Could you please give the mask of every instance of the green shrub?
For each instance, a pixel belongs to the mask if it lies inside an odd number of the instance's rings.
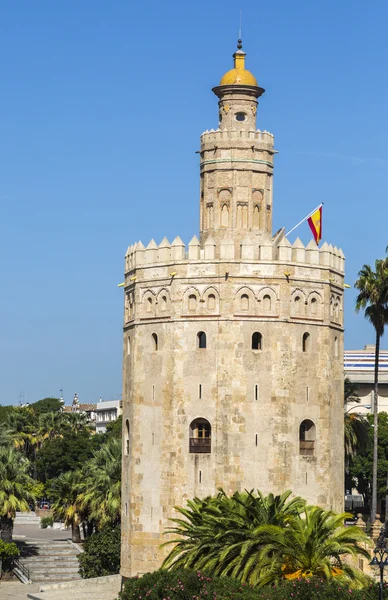
[[[98,533],[94,533],[84,541],[84,552],[78,556],[80,567],[79,572],[83,578],[89,578],[115,574],[119,573],[120,565],[120,550],[121,536],[120,527],[111,528],[107,526]]]
[[[51,516],[45,516],[47,517],[42,517],[40,523],[40,527],[44,529],[50,526],[51,527],[53,526],[54,522],[54,518]]]
[[[0,577],[2,571],[7,571],[12,569],[12,560],[20,555],[20,552],[17,546],[14,542],[10,543],[7,543],[0,539]]]
[[[361,590],[355,590],[340,584],[335,580],[329,582],[318,579],[303,579],[283,582],[277,586],[271,586],[255,589],[227,577],[218,578],[214,577],[209,577],[197,571],[182,569],[184,570],[170,571],[160,570],[152,573],[148,573],[139,578],[135,577],[126,581],[124,588],[119,597],[123,600],[188,600],[242,600],[340,600],[347,597],[353,600],[375,600],[378,596],[378,589],[375,583]],[[388,585],[384,592],[384,598],[388,599]]]

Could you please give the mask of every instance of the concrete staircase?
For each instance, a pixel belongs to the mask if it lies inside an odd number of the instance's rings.
[[[17,544],[20,546],[21,553],[20,562],[24,568],[28,569],[29,575],[29,579],[33,582],[66,582],[81,578],[78,572],[79,568],[79,563],[77,557],[80,552],[71,542],[66,540],[60,541],[35,540]]]
[[[31,512],[16,512],[16,517],[14,520],[14,525],[39,525],[40,523],[40,517],[38,517],[34,511],[29,511]]]

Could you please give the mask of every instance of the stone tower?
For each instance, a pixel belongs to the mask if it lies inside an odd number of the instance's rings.
[[[152,239],[146,248],[140,241],[128,248],[125,259],[125,289],[123,403],[122,572],[124,578],[159,568],[166,551],[159,548],[175,507],[196,496],[203,497],[222,487],[227,493],[256,487],[265,493],[280,493],[288,489],[315,504],[341,511],[343,504],[343,295],[344,257],[342,251],[325,243],[319,250],[312,240],[305,248],[299,239],[292,245],[281,231],[272,235],[272,207],[274,135],[256,129],[257,101],[264,91],[245,67],[245,56],[240,43],[234,57],[234,66],[213,90],[219,99],[219,128],[202,134],[200,156],[200,240],[194,235],[187,248],[178,236],[171,244],[165,237],[158,246]]]

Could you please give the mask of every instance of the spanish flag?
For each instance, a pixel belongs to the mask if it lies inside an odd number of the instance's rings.
[[[308,219],[308,222],[317,246],[322,238],[322,204],[312,213]]]

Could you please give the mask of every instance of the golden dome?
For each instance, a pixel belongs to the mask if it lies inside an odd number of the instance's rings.
[[[257,81],[253,74],[249,71],[245,69],[245,58],[246,54],[239,48],[233,56],[234,60],[234,68],[229,71],[225,73],[220,82],[220,86],[227,85],[245,85],[258,87]]]

